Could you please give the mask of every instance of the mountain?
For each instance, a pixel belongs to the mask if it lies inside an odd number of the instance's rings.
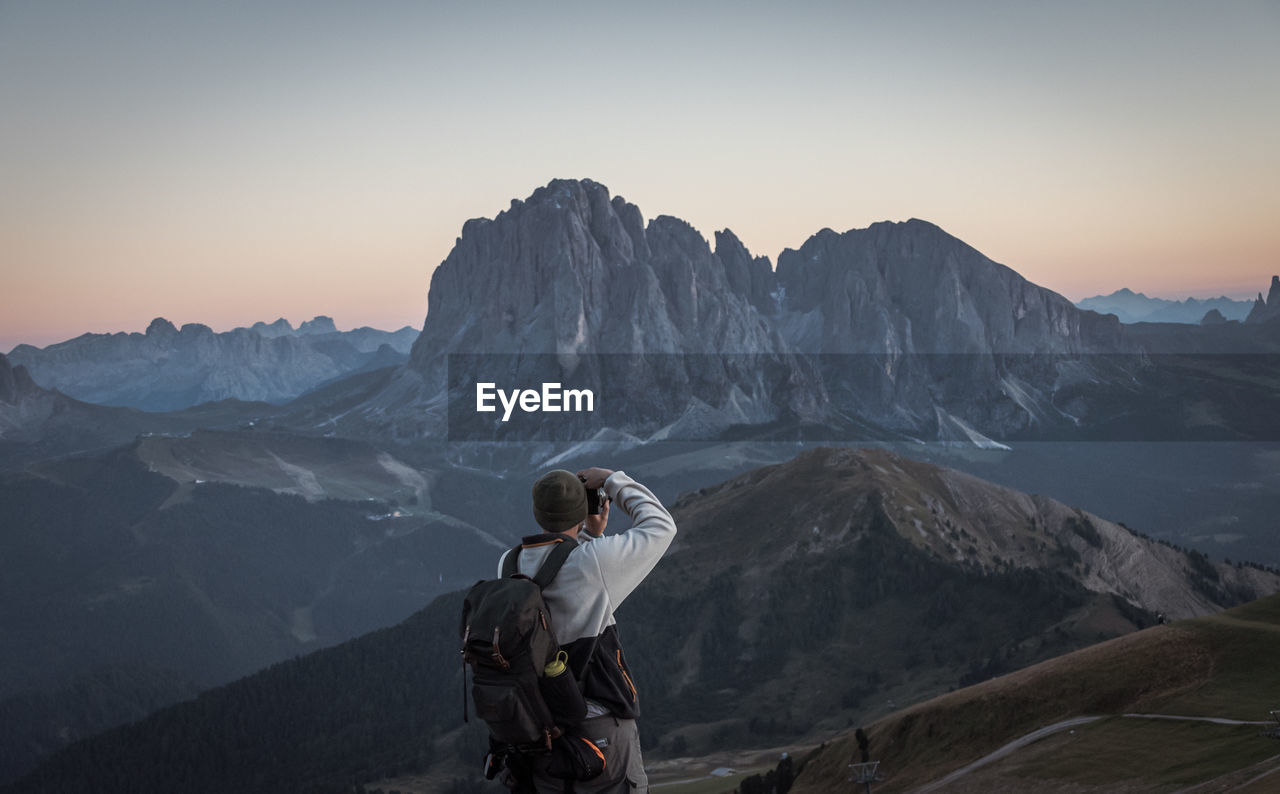
[[[1258,736],[1268,722],[1266,710],[1280,699],[1280,684],[1273,672],[1273,660],[1280,647],[1280,597],[1272,596],[1213,616],[1152,627],[906,708],[865,727],[871,759],[880,759],[878,791],[973,791],[1144,790],[1265,791],[1275,784],[1260,779],[1276,769],[1275,740]],[[848,792],[848,763],[859,756],[854,736],[845,735],[829,743],[808,759],[792,790],[796,792]],[[1039,742],[1017,741],[1038,734]]]
[[[35,384],[26,368],[20,365],[15,368],[8,358],[0,353],[0,439],[10,440],[17,436],[22,436],[30,425],[33,414],[45,413],[39,405],[46,393]]]
[[[1119,325],[1107,318],[1077,309],[1061,296],[1031,283],[930,223],[913,220],[903,223],[881,223],[840,234],[824,229],[796,250],[783,251],[777,271],[778,311],[774,317],[786,336],[801,351],[817,355],[827,389],[841,409],[910,436],[986,443],[985,437],[1050,432],[1071,426],[1074,421],[1055,404],[1054,389],[1065,380],[1059,370],[1062,361],[1079,370],[1083,355],[1123,351]]]
[[[825,228],[796,250],[787,249],[779,256],[777,279],[788,337],[807,352],[903,355],[922,354],[1052,354],[1110,350],[1115,345],[1116,329],[1111,323],[1091,313],[1079,311],[1062,296],[1028,282],[1011,269],[994,262],[933,224],[915,219],[904,223],[885,222],[839,234]]]
[[[54,390],[44,389],[34,382],[25,367],[12,365],[7,357],[0,353],[0,470],[21,468],[32,462],[76,454],[98,453],[131,441],[142,433],[188,433],[196,427],[220,428],[241,425],[270,411],[271,405],[230,401],[208,404],[179,413],[151,414],[132,409],[107,407],[81,402]]]
[[[1189,298],[1179,301],[1152,297],[1124,288],[1108,295],[1101,295],[1083,299],[1076,304],[1080,308],[1103,314],[1114,314],[1123,323],[1130,324],[1144,322],[1198,324],[1208,312],[1217,311],[1227,320],[1244,321],[1252,305],[1250,302],[1231,299],[1224,296],[1206,299]]]
[[[1280,315],[1280,276],[1273,276],[1269,292],[1265,299],[1259,294],[1246,319],[1245,323],[1256,324],[1269,323]]]
[[[104,455],[62,459],[0,476],[0,514],[6,517],[0,539],[0,705],[7,728],[0,735],[0,780],[14,777],[51,750],[271,664],[400,621],[435,596],[473,582],[510,541],[439,510],[450,500],[436,497],[436,489],[472,497],[476,489],[463,474],[423,472],[363,442],[282,435],[250,430],[228,433],[200,431],[187,436],[148,436]],[[502,510],[488,514],[503,521]]]
[[[335,382],[291,410],[287,425],[412,445],[428,440],[577,442],[621,437],[635,442],[753,438],[847,441],[922,439],[995,447],[1013,440],[1271,439],[1280,437],[1269,410],[1242,414],[1240,394],[1274,407],[1275,396],[1245,371],[1273,366],[1280,338],[1266,325],[1122,324],[1114,317],[1082,310],[926,221],[885,222],[839,234],[827,229],[780,255],[776,273],[767,258],[753,256],[729,229],[716,233],[714,248],[686,222],[665,215],[645,222],[639,208],[592,180],[555,180],[492,218],[468,220],[452,251],[432,275],[427,318],[406,366],[380,375]],[[590,412],[478,411],[477,383],[511,391],[552,383],[594,394]],[[1223,354],[1259,355],[1243,366],[1220,366]]]
[[[759,424],[783,417],[812,417],[820,413],[821,386],[806,363],[796,358],[776,328],[761,320],[758,307],[765,299],[771,273],[767,259],[752,257],[731,231],[720,232],[714,252],[698,232],[682,220],[662,215],[645,224],[639,209],[593,181],[555,180],[494,218],[467,221],[454,248],[433,274],[423,335],[415,343],[408,368],[428,384],[442,384],[447,363],[450,386],[461,386],[463,401],[478,380],[520,384],[562,380],[594,391],[608,415],[591,418],[590,429],[610,428],[646,436],[679,421],[685,434],[705,434],[735,424]],[[486,416],[477,418],[476,434],[491,432]]]
[[[911,703],[1155,623],[1157,611],[1173,617],[1210,614],[1227,605],[1280,589],[1280,573],[1253,567],[1222,565],[1148,539],[1083,511],[879,450],[820,449],[686,495],[672,507],[681,532],[666,558],[618,612],[642,701],[645,753],[657,759],[677,747],[690,753],[811,738],[886,713],[885,702]],[[483,729],[460,725],[456,622],[462,594],[444,595],[400,625],[279,665],[63,751],[10,791],[76,790],[91,780],[96,790],[271,791],[338,790],[389,778],[437,791],[483,754]]]
[[[425,324],[405,360],[363,329],[338,335],[330,318],[318,317],[296,330],[284,319],[222,334],[157,319],[145,334],[88,335],[40,351],[23,346],[13,352],[37,382],[85,399],[157,409],[235,395],[277,402],[304,397],[280,412],[279,426],[413,446],[426,441],[578,442],[615,437],[637,444],[655,441],[760,438],[835,441],[931,440],[992,447],[1025,440],[1267,440],[1280,438],[1276,395],[1250,373],[1273,366],[1280,338],[1268,323],[1122,324],[1114,317],[1081,310],[928,222],[881,223],[840,233],[822,229],[797,249],[781,252],[776,273],[766,257],[753,256],[729,229],[715,233],[713,246],[685,221],[663,215],[646,222],[639,208],[592,180],[555,180],[492,218],[471,219],[431,280]],[[589,411],[476,411],[480,383],[513,392],[551,382],[594,398]],[[1258,356],[1237,366],[1221,360],[1240,353]]]
[[[98,666],[125,662],[170,669],[206,686],[221,683],[297,652],[336,642],[401,619],[434,596],[472,581],[496,550],[505,548],[513,533],[500,537],[437,510],[434,495],[438,482],[465,489],[465,478],[423,472],[364,442],[247,432],[231,433],[201,431],[186,437],[149,436],[100,456],[69,458],[0,476],[0,513],[16,519],[0,541],[0,589],[5,594],[0,610],[0,697],[37,686],[59,685]]]
[[[407,328],[391,333],[364,328],[338,333],[331,318],[318,317],[295,330],[284,319],[218,334],[202,324],[188,324],[179,329],[161,317],[153,321],[144,334],[88,334],[41,349],[21,344],[9,354],[14,362],[26,366],[37,382],[81,400],[102,405],[134,407],[150,411],[178,410],[202,403],[232,399],[283,403],[321,384],[364,370],[375,357],[380,365],[403,363],[417,332]]]

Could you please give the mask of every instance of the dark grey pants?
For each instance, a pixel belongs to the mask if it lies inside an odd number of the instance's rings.
[[[605,772],[595,780],[573,783],[574,794],[648,794],[648,782],[643,766],[636,720],[618,719],[609,714],[584,721],[573,733],[589,739],[597,745],[605,756],[606,764]],[[535,783],[538,794],[561,794],[566,791],[565,781],[535,773]]]

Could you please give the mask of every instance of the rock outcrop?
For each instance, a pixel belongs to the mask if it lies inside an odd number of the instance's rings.
[[[439,433],[446,414],[445,382],[454,386],[455,417],[465,414],[455,392],[470,381],[502,379],[480,373],[482,356],[555,356],[551,375],[571,373],[581,387],[612,387],[627,407],[590,426],[645,436],[687,414],[705,437],[733,424],[808,423],[837,429],[825,438],[913,437],[987,444],[993,437],[1059,438],[1100,422],[1125,422],[1128,387],[1150,373],[1149,354],[1243,350],[1262,352],[1269,346],[1227,328],[1210,338],[1193,326],[1122,326],[1117,317],[1080,309],[1055,292],[1038,286],[924,220],[886,222],[841,233],[826,229],[780,255],[776,273],[727,229],[716,233],[714,250],[691,225],[667,215],[645,222],[638,208],[594,181],[555,180],[493,218],[471,219],[432,279],[426,323],[406,369],[347,417],[365,417],[403,439]],[[507,380],[545,381],[548,372],[511,359],[507,368],[488,362]],[[619,353],[640,358],[625,374],[581,370]],[[660,362],[654,354],[681,357]]]
[[[1280,315],[1280,276],[1273,276],[1269,291],[1266,298],[1259,294],[1252,309],[1246,319],[1245,323],[1254,324],[1270,322]]]
[[[996,353],[1079,353],[1105,343],[1108,323],[1080,310],[1058,294],[1032,284],[1011,269],[994,262],[933,224],[915,219],[904,223],[885,222],[839,234],[825,228],[796,250],[787,249],[779,257],[777,280],[783,296],[781,307],[785,314],[799,315],[786,321],[796,332],[792,340],[806,352],[915,354]]]
[[[700,424],[700,432],[715,432],[731,424],[768,422],[782,415],[805,417],[819,412],[823,402],[821,385],[760,310],[768,303],[771,274],[767,259],[753,257],[730,231],[719,233],[715,252],[689,223],[662,215],[645,224],[639,209],[593,181],[556,180],[492,219],[468,220],[453,250],[433,274],[423,334],[414,346],[409,367],[428,383],[441,383],[450,353],[523,356],[552,355],[577,387],[609,394],[609,422],[622,422],[630,432],[652,433],[682,418]],[[456,370],[462,366],[485,367],[485,361],[455,361],[450,382],[463,383],[486,375]]]
[[[0,352],[0,403],[15,404],[25,397],[36,394],[39,390],[25,367],[21,366],[14,367],[6,356]]]

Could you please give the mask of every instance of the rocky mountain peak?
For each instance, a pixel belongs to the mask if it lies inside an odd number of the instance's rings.
[[[1265,299],[1260,292],[1252,309],[1246,319],[1245,323],[1258,323],[1267,322],[1280,315],[1280,276],[1273,275],[1268,295]]]
[[[881,222],[840,234],[824,229],[807,240],[798,250],[788,249],[778,256],[777,281],[785,296],[784,311],[808,317],[791,320],[802,335],[801,348],[818,352],[907,354],[914,353],[1005,353],[1074,352],[1083,349],[1081,312],[1062,296],[1027,281],[1011,269],[993,261],[934,224],[914,218],[905,222]]]
[[[763,382],[759,362],[736,371],[693,372],[707,361],[697,355],[742,353],[768,358],[791,352],[775,328],[764,322],[757,307],[768,297],[767,262],[758,262],[733,235],[720,237],[723,258],[691,224],[672,216],[658,216],[646,225],[639,209],[592,180],[554,180],[493,218],[469,220],[451,252],[433,274],[424,329],[413,348],[409,366],[433,391],[440,384],[448,354],[556,354],[565,362],[596,354],[684,354],[644,360],[618,398],[635,407],[626,413],[640,418],[650,408],[642,423],[666,424],[695,403],[717,416],[712,425],[768,420],[777,415],[772,386]],[[789,396],[779,401],[819,404],[820,385],[809,375],[795,371],[798,363],[785,359],[779,368]]]
[[[22,366],[13,366],[9,360],[4,354],[0,352],[0,403],[15,404],[23,397],[38,392],[39,388],[31,378],[26,368]]]
[[[166,339],[178,334],[178,329],[168,320],[161,317],[156,317],[148,326],[145,332],[146,336],[159,339]]]
[[[270,324],[260,321],[253,324],[249,330],[263,337],[272,338],[280,336],[293,335],[294,330],[290,322],[282,317]]]
[[[298,328],[298,333],[302,335],[312,335],[338,333],[334,320],[331,317],[320,315],[308,321],[304,321]]]
[[[1274,592],[1280,577],[1252,569],[1239,571],[1224,563],[1212,566],[1223,589],[1207,591],[1195,584],[1196,563],[1188,554],[1136,535],[1122,526],[1048,498],[1006,488],[962,472],[911,459],[885,449],[814,448],[785,463],[756,469],[711,488],[682,496],[672,507],[682,527],[689,528],[677,543],[677,553],[702,556],[710,575],[734,565],[744,565],[746,581],[763,579],[764,572],[799,556],[819,557],[850,550],[859,539],[874,531],[893,533],[930,558],[988,575],[1009,570],[1056,572],[1068,576],[1091,592],[1112,594],[1146,610],[1180,618],[1208,614],[1241,599],[1230,590]],[[748,541],[768,537],[768,543]]]
[[[659,216],[645,226],[640,210],[595,181],[556,179],[491,219],[468,220],[454,248],[433,274],[424,331],[414,349],[413,366],[425,369],[430,359],[444,352],[693,352],[732,349],[769,351],[779,344],[754,322],[751,304],[767,294],[766,285],[754,286],[764,271],[735,238],[724,238],[726,262],[690,224],[671,216]]]
[[[772,264],[767,256],[753,257],[746,247],[732,231],[727,228],[715,233],[715,254],[724,265],[729,286],[736,292],[745,296],[758,310],[770,314],[777,308],[771,296],[776,287]]]

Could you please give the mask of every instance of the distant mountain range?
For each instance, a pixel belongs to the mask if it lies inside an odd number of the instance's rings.
[[[1081,510],[877,450],[819,449],[687,495],[672,507],[680,532],[670,553],[620,611],[644,713],[645,744],[652,755],[677,746],[686,751],[813,738],[858,718],[883,714],[886,698],[904,704],[1154,623],[1158,612],[1173,618],[1201,615],[1280,589],[1280,572],[1226,565],[1158,543]],[[276,667],[65,751],[12,791],[93,790],[272,791],[336,791],[410,773],[459,774],[485,750],[476,724],[461,732],[456,624],[460,594],[444,596],[402,624]],[[111,594],[122,605],[135,595],[126,587]]]
[[[132,441],[143,433],[189,433],[198,428],[232,428],[244,425],[271,411],[273,405],[227,400],[169,413],[146,413],[132,408],[110,407],[79,401],[60,392],[43,388],[33,380],[26,367],[13,365],[7,357],[0,353],[0,470],[20,469],[33,462],[76,454],[99,453]]]
[[[1200,324],[1214,312],[1225,321],[1244,321],[1255,303],[1251,301],[1232,299],[1224,296],[1205,299],[1188,298],[1180,301],[1152,297],[1124,288],[1107,295],[1102,295],[1086,298],[1076,303],[1079,308],[1103,314],[1115,314],[1122,323],[1130,324],[1142,322]]]
[[[217,334],[205,325],[188,324],[179,329],[162,317],[152,321],[145,333],[87,334],[42,349],[21,344],[8,354],[12,364],[24,366],[36,383],[83,401],[108,406],[125,406],[150,411],[175,411],[203,403],[229,399],[283,403],[321,385],[371,369],[403,364],[418,331],[407,327],[391,333],[366,327],[339,333],[330,317],[317,317],[295,329],[284,319]]]
[[[407,364],[375,388],[366,379],[339,384],[283,421],[294,426],[411,443],[427,439],[583,441],[603,433],[620,433],[638,440],[797,436],[831,440],[916,439],[994,445],[1004,440],[1274,438],[1280,430],[1258,413],[1241,414],[1240,388],[1256,403],[1274,406],[1275,394],[1218,360],[1223,354],[1260,356],[1248,366],[1274,366],[1280,331],[1264,323],[1123,325],[1117,318],[1078,308],[927,222],[881,223],[839,234],[827,229],[780,255],[776,272],[727,230],[716,233],[714,250],[687,222],[664,215],[645,223],[639,209],[591,180],[556,180],[491,219],[468,220],[452,252],[433,273],[426,321]],[[550,381],[592,390],[605,408],[590,416],[505,422],[474,410],[476,382],[534,383]]]
[[[821,449],[782,466],[740,473],[819,441],[898,440],[926,455],[941,448],[1032,477],[1036,490],[1063,489],[1151,519],[1195,499],[1208,541],[1250,558],[1274,511],[1270,447],[1234,445],[1031,444],[1042,441],[1280,441],[1280,397],[1274,387],[1280,353],[1280,285],[1255,303],[1246,322],[1129,324],[1070,304],[924,220],[818,233],[772,267],[725,229],[709,241],[676,217],[642,218],[639,209],[591,180],[556,180],[491,219],[472,219],[433,276],[423,333],[402,329],[398,348],[377,334],[337,333],[331,321],[261,323],[223,334],[157,319],[145,334],[92,335],[0,359],[0,507],[15,529],[0,536],[0,714],[13,729],[1,741],[0,768],[13,775],[56,747],[217,682],[399,620],[426,600],[487,572],[497,548],[529,528],[527,481],[549,465],[624,465],[668,496],[730,478],[679,501],[680,540],[649,589],[627,603],[623,615],[642,643],[669,651],[636,662],[647,687],[646,745],[660,748],[748,745],[877,714],[885,698],[908,702],[1171,616],[1203,614],[1278,587],[1274,571],[1221,563],[1151,540],[1082,510],[883,452]],[[277,668],[103,739],[40,779],[50,791],[75,768],[114,782],[93,754],[136,747],[148,760],[121,763],[119,788],[193,791],[352,785],[470,752],[477,731],[454,731],[456,646],[429,644],[455,628],[457,597],[445,597],[400,627]],[[592,415],[500,418],[474,410],[479,379],[514,387],[554,380],[596,391],[601,406]],[[775,670],[810,666],[812,656],[825,659],[802,699],[780,689]],[[248,734],[275,758],[183,757],[184,748],[245,748]],[[1180,524],[1124,519],[1168,537],[1191,536]],[[82,385],[98,400],[134,406],[108,407],[67,396]],[[261,776],[232,782],[237,768]]]
[[[42,350],[20,345],[9,357],[40,385],[88,402],[161,411],[226,399],[295,403],[271,414],[278,427],[389,441],[585,441],[604,433],[643,441],[761,436],[847,441],[916,439],[996,446],[1009,440],[1280,439],[1280,404],[1247,370],[1272,365],[1280,346],[1280,327],[1258,321],[1271,310],[1261,296],[1245,323],[1230,322],[1240,308],[1185,302],[1211,322],[1123,324],[1118,316],[1078,308],[925,221],[887,222],[839,233],[824,228],[795,250],[782,251],[775,272],[767,258],[753,256],[729,229],[715,233],[714,249],[691,225],[667,215],[645,222],[639,209],[592,180],[556,180],[491,219],[469,220],[450,255],[433,272],[423,332],[337,331],[327,317],[293,328],[284,319],[217,335],[204,326],[154,321],[145,334],[86,335]],[[561,383],[596,394],[602,407],[589,415],[523,418],[510,423],[474,410],[476,383]],[[1258,357],[1222,367],[1222,355]],[[1111,298],[1151,301],[1123,290]]]

